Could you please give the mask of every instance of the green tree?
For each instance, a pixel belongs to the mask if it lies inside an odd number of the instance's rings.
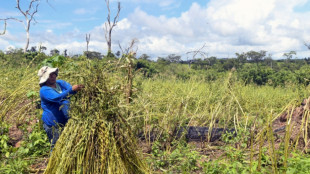
[[[242,54],[236,53],[234,54],[238,57],[236,58],[237,60],[236,61],[238,65],[236,68],[239,68],[240,66],[240,68],[245,64],[247,60],[247,56],[246,53],[240,53]]]
[[[92,51],[84,51],[84,55],[86,56],[87,54],[87,58],[92,59],[98,59],[102,58],[102,56],[100,52]]]
[[[290,62],[294,54],[295,55],[296,55],[296,51],[289,51],[291,52],[285,53],[284,52],[283,56],[286,57],[287,62]]]
[[[39,51],[40,53],[47,50],[47,47],[40,45],[39,47]]]
[[[181,56],[175,54],[171,54],[167,56],[167,60],[172,63],[179,63],[181,60]]]
[[[236,60],[238,59],[228,59],[224,61],[226,62],[223,63],[223,68],[226,70],[232,70],[230,69],[235,68],[238,63]]]
[[[166,59],[167,58],[158,57],[157,62],[158,64],[163,65],[169,65],[171,62]]]
[[[140,70],[140,72],[142,72],[144,77],[151,77],[156,73],[158,73],[154,66],[153,65],[154,63],[146,59],[138,59],[136,64],[135,65],[135,71]]]
[[[117,51],[115,55],[118,57],[120,57],[121,53],[120,51]]]
[[[217,60],[217,58],[213,56],[209,58],[204,59],[207,60],[209,66],[214,66],[212,65],[216,64]]]
[[[54,49],[50,51],[50,55],[53,56],[59,55],[60,53],[58,49]]]
[[[143,54],[138,58],[143,60],[147,60],[151,57],[146,54]]]
[[[264,58],[264,62],[266,66],[271,66],[269,67],[273,68],[273,65],[277,63],[275,62],[274,61],[271,56],[270,54],[269,56],[268,56]]]
[[[262,50],[258,52],[254,51],[250,51],[246,53],[247,58],[256,63],[258,67],[258,63],[263,60],[263,59],[266,55],[266,51]]]
[[[36,47],[37,46],[32,46],[30,50],[30,52],[35,53],[33,52],[37,52]]]
[[[208,67],[208,65],[212,64],[208,61],[210,60],[202,60],[199,58],[197,59],[195,59],[192,64],[191,68],[194,69],[198,70],[199,69],[207,69]]]
[[[65,49],[63,53],[63,56],[66,57],[68,56],[67,51],[69,50]]]

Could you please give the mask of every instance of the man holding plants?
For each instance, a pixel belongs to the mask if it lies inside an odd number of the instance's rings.
[[[58,73],[58,68],[52,68],[47,66],[43,66],[38,72],[38,75],[40,80],[39,84],[41,88],[40,90],[41,106],[43,110],[42,118],[44,130],[46,131],[48,138],[52,148],[52,150],[60,135],[61,131],[60,129],[64,127],[67,122],[69,118],[68,112],[69,108],[70,100],[70,94],[72,95],[84,88],[84,85],[74,85],[72,86],[67,82],[63,80],[56,80]]]

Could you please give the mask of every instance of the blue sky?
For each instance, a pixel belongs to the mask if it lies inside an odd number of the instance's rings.
[[[114,29],[112,35],[112,51],[120,51],[119,44],[125,49],[133,38],[138,40],[136,47],[137,55],[146,54],[150,55],[155,59],[159,56],[163,57],[174,53],[186,57],[186,52],[197,50],[206,44],[204,50],[209,56],[226,57],[234,57],[235,53],[246,52],[252,50],[266,50],[274,59],[283,58],[283,53],[295,50],[298,57],[309,57],[310,51],[302,44],[310,42],[310,22],[308,18],[310,14],[310,0],[206,0],[120,0],[122,8],[118,25]],[[49,0],[48,2],[41,0],[39,11],[36,16],[37,23],[32,25],[30,31],[30,46],[37,46],[41,44],[48,48],[47,53],[51,49],[58,48],[61,52],[66,48],[70,55],[82,53],[86,49],[85,34],[91,34],[91,39],[89,49],[105,54],[107,49],[104,33],[104,25],[107,15],[107,8],[104,0]],[[7,34],[0,36],[0,50],[6,50],[10,48],[23,48],[25,44],[26,34],[21,23],[14,21],[8,21]],[[14,17],[20,19],[24,19],[16,8],[16,0],[0,0],[0,18]],[[113,18],[117,7],[117,1],[111,0],[110,6]],[[29,0],[21,0],[21,6],[24,10]],[[0,23],[0,33],[4,24]]]

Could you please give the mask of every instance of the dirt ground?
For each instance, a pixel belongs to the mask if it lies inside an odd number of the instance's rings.
[[[308,99],[304,99],[302,103],[298,106],[297,107],[288,109],[288,110],[281,114],[281,116],[274,121],[272,127],[273,131],[276,136],[276,142],[280,142],[279,140],[283,139],[285,136],[287,128],[288,129],[292,131],[289,131],[290,136],[290,142],[295,144],[298,140],[298,146],[297,146],[299,150],[303,151],[310,147],[309,139],[310,137],[310,129],[308,128],[309,124],[308,122],[310,114],[310,96]]]

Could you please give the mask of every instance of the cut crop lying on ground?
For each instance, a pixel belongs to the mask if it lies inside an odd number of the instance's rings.
[[[222,73],[220,78],[214,81],[206,81],[198,76],[184,79],[176,78],[171,75],[146,78],[138,72],[135,73],[136,77],[133,81],[132,95],[129,102],[126,94],[128,85],[126,81],[128,76],[126,69],[118,68],[127,63],[117,60],[115,64],[105,62],[101,60],[86,60],[82,59],[74,61],[75,66],[69,67],[65,65],[60,67],[59,79],[63,79],[73,84],[86,84],[85,91],[71,97],[71,118],[64,130],[50,158],[49,159],[45,132],[39,123],[33,122],[32,131],[27,131],[28,122],[23,119],[40,119],[40,110],[34,107],[39,95],[32,93],[38,91],[36,72],[38,67],[30,65],[30,68],[10,69],[0,72],[0,109],[3,127],[15,127],[24,132],[24,137],[20,147],[14,147],[15,145],[0,143],[1,147],[9,147],[1,152],[0,173],[4,171],[26,172],[37,171],[68,173],[74,171],[94,173],[105,171],[113,173],[146,173],[150,172],[169,173],[225,173],[258,172],[265,173],[273,170],[283,172],[296,170],[305,171],[306,156],[298,151],[303,149],[294,148],[297,141],[291,141],[284,136],[291,134],[291,129],[285,129],[282,138],[272,137],[272,121],[284,111],[288,111],[293,107],[298,107],[303,99],[309,96],[309,88],[297,85],[282,87],[260,86],[251,84],[245,85],[237,79],[234,72]],[[208,140],[195,143],[191,146],[182,138],[176,139],[173,131],[180,126],[205,126],[213,128],[233,128],[239,132],[235,134],[224,134],[220,142],[209,143]],[[152,131],[157,132],[154,142],[147,139],[137,144],[137,134],[142,131],[146,135]],[[0,134],[0,139],[7,143],[8,129],[1,129]],[[32,166],[39,166],[41,170],[33,170]],[[48,167],[36,163],[46,164],[49,161]],[[304,118],[303,123],[307,123],[308,118]],[[66,63],[72,65],[73,59]],[[23,162],[31,159],[27,164]],[[10,79],[5,78],[12,75]]]

